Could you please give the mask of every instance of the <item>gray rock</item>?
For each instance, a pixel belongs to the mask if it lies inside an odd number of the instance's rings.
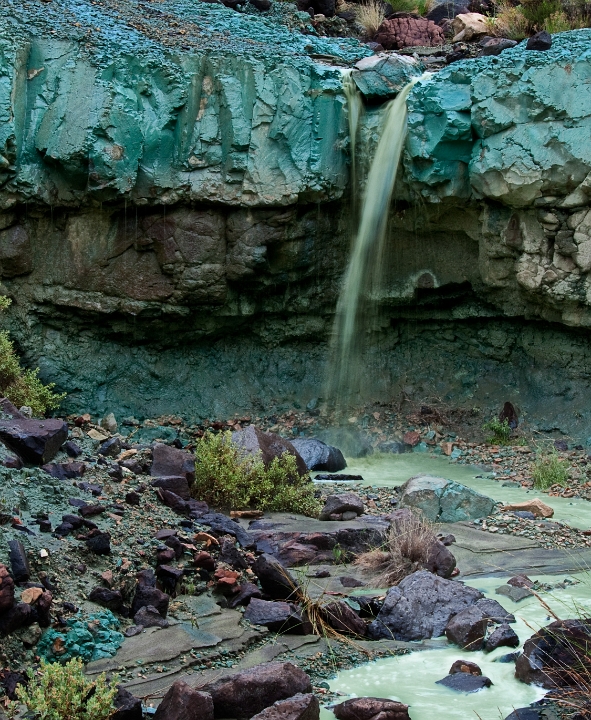
[[[168,627],[169,623],[159,612],[154,606],[148,605],[140,608],[133,618],[136,625],[144,628],[155,627],[159,627],[163,628]]]
[[[475,605],[478,608],[482,611],[483,615],[489,622],[496,623],[513,623],[516,621],[514,615],[505,610],[500,603],[493,599],[485,598],[477,601]]]
[[[490,652],[499,647],[503,647],[504,646],[514,648],[518,647],[520,643],[518,635],[515,632],[508,624],[502,624],[495,629],[489,636],[486,641],[485,648],[485,652]]]
[[[183,681],[176,681],[171,686],[154,714],[154,720],[214,720],[214,705],[210,694],[196,690]]]
[[[529,588],[525,587],[511,586],[513,585],[506,584],[495,589],[495,594],[506,596],[516,603],[524,599],[533,595],[533,593]]]
[[[325,505],[320,514],[320,520],[328,520],[332,514],[340,514],[348,512],[353,512],[357,515],[362,515],[364,511],[364,503],[357,494],[350,492],[327,496]]]
[[[399,585],[390,589],[377,618],[369,627],[369,633],[373,638],[392,637],[398,640],[416,640],[444,635],[445,628],[451,618],[483,597],[479,591],[466,586],[459,582],[443,579],[423,569],[403,579]]]
[[[422,475],[411,478],[401,487],[399,502],[399,508],[407,507],[420,510],[427,519],[434,522],[457,522],[485,517],[491,513],[495,506],[493,500],[453,481],[438,477]]]
[[[273,433],[266,433],[251,425],[244,429],[232,433],[232,441],[246,454],[255,454],[259,453],[265,466],[268,467],[272,461],[286,453],[295,456],[298,472],[301,476],[308,474],[308,469],[302,457],[289,440],[288,441]]]
[[[475,606],[471,606],[454,615],[446,625],[445,632],[448,641],[457,645],[463,649],[470,651],[475,651],[483,648],[488,623],[481,610]]]
[[[298,608],[292,603],[271,601],[267,601],[256,598],[252,598],[244,613],[243,618],[253,624],[266,626],[271,632],[281,632],[285,633],[295,630],[302,632],[302,617]]]
[[[298,694],[285,700],[281,700],[276,702],[271,706],[254,716],[253,720],[319,720],[320,714],[320,707],[318,699],[311,693],[305,694]]]
[[[329,445],[317,439],[299,438],[291,441],[292,445],[301,456],[306,464],[308,470],[325,471],[331,473],[337,472],[346,468],[347,464],[342,453],[338,448]]]
[[[334,714],[338,720],[371,720],[375,718],[377,720],[410,720],[408,713],[408,706],[396,701],[383,698],[367,697],[361,697],[348,700],[333,707]]]
[[[184,477],[189,486],[195,481],[195,459],[194,455],[186,451],[160,443],[156,443],[153,448],[153,461],[151,469],[151,476],[156,478],[173,477]]]
[[[488,38],[485,43],[481,44],[482,49],[478,56],[494,56],[498,55],[505,50],[516,46],[518,42],[505,38]]]
[[[288,599],[294,596],[297,588],[297,583],[289,571],[277,560],[273,556],[266,554],[262,554],[251,567],[258,578],[264,592],[273,598],[284,599]]]
[[[492,681],[487,676],[477,676],[466,673],[456,673],[440,680],[436,683],[458,692],[471,693],[476,692],[492,685]]]

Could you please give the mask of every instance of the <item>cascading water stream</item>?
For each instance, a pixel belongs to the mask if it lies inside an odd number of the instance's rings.
[[[329,398],[344,409],[359,399],[364,373],[363,362],[364,338],[373,328],[379,288],[388,214],[401,155],[406,136],[407,98],[417,81],[430,77],[429,72],[409,82],[386,107],[380,135],[368,176],[358,226],[338,303],[333,331],[328,389]],[[363,106],[351,75],[346,77],[344,85],[348,102],[352,163],[352,188],[356,189],[356,133]]]
[[[363,101],[352,76],[352,71],[348,70],[343,78],[343,89],[347,102],[350,145],[351,168],[350,177],[351,190],[353,214],[353,220],[357,221],[357,163],[356,154],[357,136],[360,119],[364,111]]]

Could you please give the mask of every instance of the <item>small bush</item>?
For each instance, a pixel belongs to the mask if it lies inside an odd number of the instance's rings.
[[[364,27],[368,37],[373,37],[385,18],[385,14],[381,0],[368,0],[356,6],[356,19]]]
[[[405,12],[416,13],[422,15],[426,15],[432,8],[434,4],[433,0],[387,0],[394,12]]]
[[[317,516],[320,508],[317,500],[314,496],[314,487],[308,476],[301,477],[298,472],[295,456],[286,453],[272,461],[267,469],[259,455],[244,455],[232,441],[230,432],[215,434],[208,432],[198,443],[196,451],[196,477],[192,493],[198,498],[204,500],[215,507],[238,510],[254,508],[259,510],[296,512],[311,516]]]
[[[488,443],[496,445],[505,445],[509,444],[512,432],[507,419],[501,421],[497,418],[492,418],[491,420],[483,425],[483,430],[490,432],[491,434],[487,441]]]
[[[33,415],[42,416],[49,410],[57,408],[65,396],[65,393],[60,395],[53,392],[54,384],[44,385],[38,378],[39,369],[31,370],[26,370],[21,367],[15,352],[13,344],[10,340],[8,332],[0,330],[0,395],[9,399],[16,407],[29,406],[32,411]],[[0,296],[0,312],[9,306],[11,301],[4,296]]]
[[[568,472],[569,466],[566,461],[560,460],[556,452],[551,452],[537,458],[533,466],[532,473],[533,483],[535,488],[543,491],[556,484],[564,486],[568,483]]]
[[[405,577],[423,568],[428,560],[431,547],[437,539],[432,525],[421,517],[411,515],[392,524],[387,541],[383,547],[361,554],[355,562],[365,574],[371,577],[374,587],[383,588],[396,585]]]
[[[101,674],[96,680],[89,680],[83,673],[83,661],[79,658],[75,658],[64,665],[42,661],[38,671],[28,670],[29,682],[27,686],[19,685],[16,691],[18,700],[28,708],[38,720],[108,720],[115,710],[113,700],[117,692],[117,678],[107,682],[105,675]]]

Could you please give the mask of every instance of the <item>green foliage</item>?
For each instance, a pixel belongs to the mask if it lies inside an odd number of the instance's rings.
[[[490,432],[492,434],[487,441],[488,443],[496,445],[509,445],[512,431],[510,427],[507,419],[505,419],[501,422],[498,418],[492,418],[491,420],[483,425],[483,430]]]
[[[27,707],[38,720],[108,720],[115,710],[113,700],[117,692],[117,677],[108,682],[103,673],[95,680],[89,680],[83,673],[83,661],[79,658],[74,658],[64,665],[42,661],[38,671],[28,670],[29,682],[27,686],[19,685],[16,692],[19,701]]]
[[[416,13],[421,15],[425,15],[433,8],[433,0],[387,0],[394,12],[403,12]]]
[[[532,30],[544,28],[545,21],[552,15],[562,10],[561,4],[560,0],[522,0],[520,7],[522,13],[528,22]]]
[[[548,490],[551,486],[556,484],[564,486],[568,483],[568,471],[569,467],[566,461],[560,460],[556,452],[554,451],[542,455],[537,458],[532,469],[532,477],[535,488],[543,491]]]
[[[46,411],[57,408],[66,395],[53,393],[54,384],[44,385],[38,378],[39,369],[31,370],[26,370],[21,367],[12,342],[10,341],[8,332],[0,330],[0,395],[9,399],[16,407],[29,406],[35,416],[44,415]],[[0,311],[5,310],[11,303],[10,299],[0,295]]]
[[[501,36],[516,40],[521,40],[538,31],[545,30],[550,33],[562,32],[591,26],[591,0],[522,0],[518,6],[514,6],[507,0],[498,0],[495,6],[495,16],[487,19],[488,32],[493,35]]]
[[[307,476],[299,477],[295,456],[286,453],[272,461],[267,469],[260,456],[243,455],[231,439],[231,432],[215,434],[207,432],[198,444],[196,451],[196,478],[193,488],[193,495],[216,507],[230,509],[242,509],[255,508],[260,510],[296,512],[315,517],[319,511],[319,505],[314,495],[314,487]]]

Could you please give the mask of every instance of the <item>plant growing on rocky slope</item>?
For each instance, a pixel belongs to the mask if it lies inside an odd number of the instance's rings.
[[[356,15],[357,21],[364,27],[368,37],[373,37],[385,18],[384,6],[382,0],[368,0],[357,5],[356,10]]]
[[[193,487],[193,495],[216,507],[236,510],[254,508],[261,510],[297,512],[314,517],[318,514],[320,507],[314,495],[314,488],[308,476],[299,476],[295,456],[286,453],[275,459],[266,468],[260,455],[244,455],[232,441],[231,432],[215,434],[208,432],[198,443],[196,450],[196,477]]]
[[[117,692],[117,678],[108,682],[103,673],[95,680],[90,680],[83,674],[83,661],[79,658],[75,658],[64,665],[42,661],[38,671],[28,670],[29,682],[27,686],[18,685],[17,692],[18,701],[26,706],[38,720],[107,720],[114,712],[113,700]]]
[[[568,481],[568,462],[560,460],[555,450],[537,457],[532,469],[532,475],[534,488],[544,491],[549,489],[553,485],[557,485],[565,486]]]
[[[9,399],[16,407],[29,406],[35,416],[43,415],[48,410],[57,408],[66,394],[59,395],[53,392],[54,384],[44,385],[38,378],[39,369],[31,370],[26,370],[21,367],[12,342],[7,331],[0,331],[0,395]],[[11,303],[10,299],[0,295],[0,312],[8,308]]]
[[[489,32],[494,35],[501,36],[516,40],[520,40],[537,31],[544,30],[550,33],[554,33],[583,28],[591,26],[591,3],[587,0],[522,0],[519,5],[515,6],[507,0],[500,0],[496,4],[494,17],[489,18]]]
[[[359,555],[355,562],[365,574],[371,577],[375,587],[390,587],[397,584],[405,577],[423,568],[428,559],[430,550],[437,539],[432,524],[421,517],[410,515],[392,524],[386,543],[381,547]]]
[[[509,445],[512,431],[507,418],[502,421],[497,418],[493,418],[483,425],[483,430],[490,432],[491,434],[487,442],[494,445]]]

